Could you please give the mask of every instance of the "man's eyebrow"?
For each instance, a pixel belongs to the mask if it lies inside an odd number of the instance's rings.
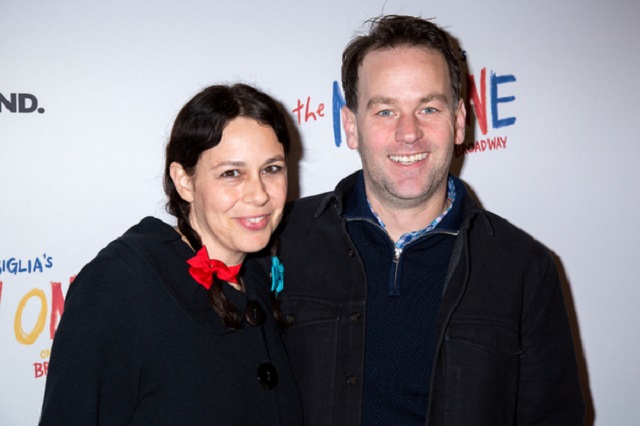
[[[449,97],[445,94],[438,93],[434,93],[421,99],[420,102],[423,103],[427,103],[432,101],[436,101],[449,102]]]
[[[397,103],[397,100],[394,98],[385,97],[381,96],[377,96],[370,99],[367,103],[367,109],[369,109],[374,106],[377,105],[393,105]]]
[[[367,103],[367,110],[377,105],[394,105],[398,102],[396,98],[387,97],[383,96],[377,96],[370,99]],[[449,98],[444,94],[439,93],[435,93],[424,97],[419,100],[419,103],[427,103],[433,101],[437,101],[448,102]]]
[[[392,98],[388,98],[384,96],[376,96],[372,98],[367,103],[367,108],[370,108],[375,105],[392,105],[396,103],[396,100]]]

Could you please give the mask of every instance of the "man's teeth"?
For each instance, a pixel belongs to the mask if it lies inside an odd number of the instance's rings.
[[[402,164],[411,164],[425,159],[427,155],[427,153],[421,153],[419,154],[407,155],[403,156],[397,155],[390,155],[390,159],[393,161],[398,162]]]

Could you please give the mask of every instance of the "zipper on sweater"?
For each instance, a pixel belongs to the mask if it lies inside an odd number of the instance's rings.
[[[436,229],[426,233],[411,241],[403,248],[397,248],[385,229],[380,226],[378,222],[372,220],[366,217],[349,217],[344,219],[348,222],[351,221],[364,221],[369,223],[385,234],[388,238],[391,245],[394,249],[392,268],[389,275],[388,292],[388,296],[399,296],[401,289],[398,287],[401,282],[401,258],[404,249],[422,239],[433,235],[442,234],[456,236],[458,235],[459,231],[441,230]]]
[[[400,267],[400,260],[403,249],[396,247],[394,252],[393,265],[388,291],[389,296],[400,296],[400,290],[398,287],[398,282],[399,284],[401,270]]]
[[[401,275],[402,271],[401,266],[401,257],[404,249],[424,238],[440,234],[456,236],[458,235],[458,231],[441,230],[435,230],[422,235],[414,240],[410,241],[404,248],[396,248],[394,242],[390,240],[394,247],[394,253],[392,267],[390,273],[388,289],[388,296],[400,296],[400,291]]]
[[[400,248],[395,248],[394,261],[396,263],[400,262],[399,261],[400,256],[402,252],[402,249]]]

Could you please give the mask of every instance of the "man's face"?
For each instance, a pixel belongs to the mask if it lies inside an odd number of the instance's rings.
[[[454,144],[461,144],[464,139],[465,110],[463,102],[454,103],[448,68],[443,56],[438,52],[415,47],[401,47],[372,51],[366,55],[359,69],[358,96],[358,110],[355,114],[347,108],[343,108],[343,121],[348,146],[359,151],[362,161],[367,192],[370,201],[380,203],[390,208],[410,208],[446,197],[446,181],[453,151]]]

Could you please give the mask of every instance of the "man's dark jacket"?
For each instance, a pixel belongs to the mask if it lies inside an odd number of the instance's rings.
[[[467,195],[463,202],[463,224],[455,243],[442,297],[428,411],[427,425],[577,425],[583,423],[584,407],[578,377],[572,337],[556,268],[550,253],[531,237],[499,217],[478,207]],[[284,318],[292,325],[285,333],[285,340],[303,401],[305,423],[309,425],[360,425],[366,315],[367,285],[362,261],[346,230],[345,220],[342,216],[344,196],[354,188],[355,174],[341,181],[334,192],[297,200],[290,205],[279,238],[279,255],[285,267],[285,289],[278,297]]]

